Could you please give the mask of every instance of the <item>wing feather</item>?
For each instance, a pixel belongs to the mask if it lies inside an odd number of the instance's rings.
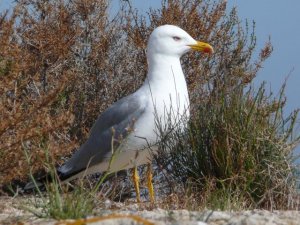
[[[88,139],[73,155],[63,166],[58,169],[58,172],[62,180],[66,179],[84,170],[88,167],[98,164],[105,160],[105,156],[111,152],[112,144],[112,138],[117,139],[121,137],[125,139],[131,131],[127,128],[133,128],[134,122],[139,119],[144,112],[147,103],[143,100],[143,96],[138,96],[134,94],[117,101],[99,116],[92,128]],[[114,142],[114,147],[118,146],[119,142]]]

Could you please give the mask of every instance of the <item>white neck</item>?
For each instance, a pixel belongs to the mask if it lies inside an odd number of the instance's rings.
[[[172,84],[175,87],[174,78],[176,82],[180,82],[184,81],[186,84],[181,66],[179,57],[169,56],[157,54],[155,55],[148,56],[148,73],[145,82],[146,85],[150,85],[157,84],[157,86],[164,86],[168,84],[167,86],[171,88]]]
[[[186,82],[184,76],[180,62],[180,58],[178,57],[155,54],[157,55],[148,56],[148,65],[149,65],[147,77],[141,89],[149,93],[150,92],[151,100],[157,109],[158,107],[161,111],[157,113],[165,114],[165,110],[170,111],[165,106],[172,107],[172,111],[179,116],[188,113],[189,104],[189,100]]]

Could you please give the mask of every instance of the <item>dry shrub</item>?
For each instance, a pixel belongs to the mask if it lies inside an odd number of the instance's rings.
[[[6,12],[2,13],[0,20],[1,29],[0,34],[0,87],[1,99],[0,152],[1,156],[0,163],[0,184],[6,184],[13,180],[26,179],[29,170],[25,158],[24,149],[32,156],[31,162],[34,171],[43,168],[45,149],[51,153],[53,160],[59,160],[69,154],[86,139],[89,129],[99,114],[115,101],[137,89],[143,81],[146,74],[146,60],[142,47],[133,41],[134,38],[127,35],[126,25],[131,20],[129,10],[124,5],[119,13],[113,18],[109,18],[108,11],[108,2],[104,0],[90,1],[50,1],[22,0],[17,2],[11,15]]]
[[[67,64],[67,52],[72,44],[61,35],[61,30],[66,30],[67,24],[62,21],[54,21],[54,19],[47,18],[47,22],[38,19],[36,14],[30,14],[24,3],[16,6],[11,17],[8,20],[3,14],[2,19],[0,38],[0,59],[1,63],[0,76],[1,81],[0,88],[1,99],[0,106],[1,110],[0,141],[1,156],[0,183],[2,184],[15,179],[23,178],[28,171],[24,153],[24,148],[33,152],[34,169],[42,168],[44,155],[42,150],[46,145],[51,148],[53,156],[58,156],[62,153],[67,154],[71,149],[71,143],[68,139],[68,129],[65,128],[72,122],[72,113],[60,105],[59,94],[68,87],[68,81],[73,79],[71,71]],[[47,29],[48,25],[52,27],[52,29]],[[68,34],[72,35],[72,30]]]

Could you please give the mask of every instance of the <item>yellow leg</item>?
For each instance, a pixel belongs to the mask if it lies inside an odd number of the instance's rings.
[[[147,177],[147,184],[149,192],[149,195],[151,203],[154,203],[155,199],[154,190],[152,180],[153,177],[152,172],[151,164],[149,162],[148,166]]]
[[[139,177],[137,169],[137,167],[134,167],[133,172],[132,178],[133,180],[136,193],[137,202],[140,203],[140,197],[139,182]]]

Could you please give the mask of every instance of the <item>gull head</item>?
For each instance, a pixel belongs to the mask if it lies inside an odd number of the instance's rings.
[[[147,49],[147,53],[148,57],[159,54],[159,55],[172,56],[180,58],[184,54],[191,50],[195,50],[206,53],[213,53],[213,47],[205,42],[197,41],[190,36],[187,32],[180,28],[176,26],[172,25],[164,25],[158,27],[154,30],[150,36],[148,43]]]

